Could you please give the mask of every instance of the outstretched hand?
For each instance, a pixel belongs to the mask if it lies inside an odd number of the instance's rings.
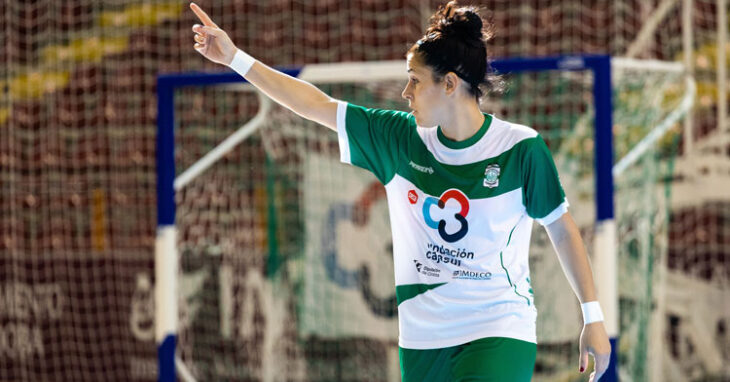
[[[609,365],[611,350],[611,346],[603,322],[595,322],[590,324],[584,325],[580,338],[580,350],[579,369],[582,374],[587,367],[589,359],[589,354],[593,355],[595,363],[594,370],[590,375],[589,382],[597,382],[607,369]]]
[[[220,29],[200,7],[194,3],[190,3],[190,7],[204,25],[196,24],[191,28],[195,34],[194,37],[195,42],[194,49],[208,59],[214,62],[225,65],[230,64],[237,50],[237,48],[224,30]]]

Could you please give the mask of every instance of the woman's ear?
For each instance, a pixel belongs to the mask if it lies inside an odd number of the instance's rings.
[[[457,75],[456,74],[452,72],[448,72],[444,77],[444,89],[447,95],[451,95],[455,92],[457,88],[459,83],[459,79]]]

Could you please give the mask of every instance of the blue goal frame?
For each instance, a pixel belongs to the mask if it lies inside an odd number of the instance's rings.
[[[177,254],[175,250],[175,235],[168,232],[174,232],[175,214],[174,183],[175,179],[174,136],[175,115],[174,106],[175,89],[183,87],[220,85],[247,82],[235,72],[218,73],[159,74],[157,81],[158,127],[156,143],[157,173],[157,219],[158,229],[155,264],[156,285],[155,290],[156,302],[155,306],[156,338],[158,343],[159,381],[175,381],[175,351],[177,339],[177,313],[176,290]],[[495,59],[490,65],[499,73],[558,70],[563,71],[591,71],[594,77],[593,90],[595,113],[594,146],[596,217],[597,228],[605,224],[614,226],[614,186],[612,170],[614,159],[613,151],[612,112],[611,58],[607,55],[573,55],[538,58]],[[610,366],[600,381],[617,381],[618,343],[618,296],[614,285],[599,286],[612,349]],[[595,255],[598,259],[594,264],[601,262],[610,264],[606,268],[615,272],[616,255],[614,247],[603,253],[597,247]],[[306,67],[279,70],[298,78]],[[607,242],[615,242],[615,229],[601,230],[597,229],[596,236],[607,230]],[[607,276],[608,279],[616,280],[616,274]]]

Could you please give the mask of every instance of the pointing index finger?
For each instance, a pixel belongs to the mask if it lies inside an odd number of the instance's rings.
[[[206,26],[217,28],[219,27],[210,19],[210,18],[198,5],[194,3],[190,3],[190,7],[200,20]]]

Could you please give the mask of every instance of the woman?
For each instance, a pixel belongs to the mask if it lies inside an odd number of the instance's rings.
[[[528,251],[533,218],[545,227],[555,247],[567,277],[583,307],[584,325],[580,340],[579,371],[583,372],[592,353],[597,365],[589,380],[598,380],[608,366],[610,348],[594,286],[590,265],[578,230],[572,218],[551,156],[542,138],[533,129],[501,120],[478,109],[481,87],[488,84],[486,40],[490,37],[476,8],[458,6],[452,1],[433,15],[428,31],[407,53],[408,82],[402,94],[409,103],[412,113],[364,108],[333,99],[310,84],[273,70],[236,48],[228,36],[195,3],[190,6],[204,24],[193,26],[195,49],[211,61],[230,66],[268,96],[303,117],[337,131],[342,161],[370,170],[386,186],[392,229],[400,334],[399,338],[401,369],[403,381],[530,381],[536,356],[535,310],[529,278]]]

